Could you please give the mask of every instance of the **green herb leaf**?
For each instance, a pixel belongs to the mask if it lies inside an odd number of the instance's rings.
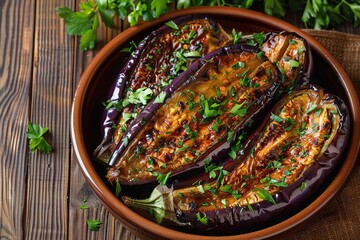
[[[244,68],[245,67],[245,63],[243,62],[238,62],[233,65],[232,66],[233,69],[235,70],[239,68]]]
[[[179,30],[179,28],[175,22],[171,20],[171,21],[166,22],[165,25],[166,25],[173,29],[178,30]]]
[[[275,200],[273,198],[270,194],[269,192],[264,189],[259,188],[255,188],[253,191],[255,192],[258,197],[264,200],[266,200],[274,204],[276,204]]]
[[[202,185],[198,185],[197,188],[198,189],[200,193],[205,193],[205,191]]]
[[[290,67],[295,68],[299,67],[300,65],[301,64],[297,61],[292,59],[290,61]]]
[[[307,186],[306,182],[302,182],[300,188],[298,188],[302,191],[304,191],[307,187]]]
[[[279,0],[264,0],[264,12],[269,15],[277,17],[281,17],[285,16],[285,10],[283,1]]]
[[[81,204],[79,208],[85,210],[83,209],[88,209],[89,207],[87,205],[83,204],[82,205]]]
[[[232,29],[233,44],[237,44],[242,37],[242,32],[238,32],[234,29]]]
[[[235,132],[233,131],[229,131],[227,137],[227,142],[230,143],[232,142],[233,138]]]
[[[115,191],[115,196],[118,197],[119,197],[122,190],[120,183],[120,181],[118,180],[116,180]]]
[[[317,105],[318,104],[312,104],[306,111],[305,113],[308,114],[314,110],[316,109]]]
[[[254,32],[253,37],[260,47],[263,45],[264,37],[265,39],[265,34],[263,33],[255,33]]]
[[[200,55],[199,51],[195,51],[197,50],[194,51],[186,52],[182,55],[187,58],[194,57],[192,58],[197,57],[195,58],[200,57],[201,57],[201,53]]]
[[[166,185],[166,183],[170,175],[171,175],[171,171],[165,174],[163,174],[159,173],[157,177],[158,183],[161,185]]]
[[[44,128],[37,124],[34,124],[30,122],[28,124],[28,130],[26,134],[28,139],[29,139],[29,143],[30,151],[33,152],[37,150],[41,152],[48,153],[52,152],[52,146],[48,143],[44,137],[45,133],[48,132],[48,128]]]
[[[202,216],[201,215],[199,211],[196,215],[197,216],[197,220],[201,222],[202,224],[207,225],[208,221],[208,217],[207,219],[206,215]]]
[[[218,118],[211,127],[215,132],[218,132],[221,125],[221,119]]]
[[[124,144],[124,146],[127,146],[129,142],[129,138],[126,136],[127,137],[123,137],[122,141]]]
[[[128,106],[129,103],[134,104],[146,105],[148,102],[152,97],[153,93],[152,89],[144,87],[134,90],[136,92],[128,91],[127,96],[123,101],[123,105],[124,107]]]
[[[246,102],[242,102],[241,104],[235,104],[230,111],[231,114],[236,115],[242,117],[244,117],[247,113],[247,109],[246,107],[242,107],[244,106]]]
[[[166,97],[166,93],[164,92],[160,92],[157,96],[154,101],[154,103],[163,103]]]
[[[88,220],[86,221],[89,229],[93,231],[98,231],[100,228],[100,224],[101,226],[102,222],[98,220]]]

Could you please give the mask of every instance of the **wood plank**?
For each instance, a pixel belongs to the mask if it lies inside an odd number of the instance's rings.
[[[24,208],[26,196],[26,184],[27,158],[28,152],[26,136],[29,110],[29,98],[32,70],[33,53],[32,49],[33,45],[34,14],[35,0],[29,0],[27,1],[0,1],[0,110],[0,187],[0,239],[23,239],[24,233],[23,219],[24,215]]]
[[[70,182],[69,203],[69,239],[124,239],[135,240],[135,236],[125,229],[123,225],[110,214],[96,195],[91,189],[82,174],[73,150],[71,152]],[[101,23],[97,33],[98,38],[98,42],[95,50],[91,51],[81,52],[78,47],[78,43],[79,39],[77,37],[74,47],[75,56],[74,65],[74,70],[73,74],[74,78],[73,89],[74,89],[73,96],[81,76],[81,75],[92,59],[102,47],[120,33],[124,25],[122,21],[115,19],[115,26],[112,30],[107,28]],[[102,223],[100,230],[95,232],[88,229],[85,221],[89,219],[93,219],[100,220]],[[89,209],[79,209],[82,204],[88,205]],[[79,0],[76,4],[78,5]]]
[[[69,134],[72,93],[73,40],[66,35],[62,20],[57,16],[55,10],[57,6],[68,5],[73,1],[40,0],[36,1],[36,25],[34,33],[34,57],[30,120],[50,128],[50,142],[54,148],[54,152],[50,154],[36,153],[29,154],[27,193],[26,214],[24,223],[26,227],[25,239],[67,239],[68,229],[68,203],[67,199],[68,191],[70,156],[70,139]]]

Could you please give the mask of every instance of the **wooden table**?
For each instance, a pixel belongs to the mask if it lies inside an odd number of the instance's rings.
[[[116,27],[111,30],[99,27],[99,42],[95,51],[81,52],[78,47],[78,39],[66,36],[64,23],[56,14],[55,7],[66,6],[75,9],[80,1],[63,0],[59,1],[51,0],[14,0],[10,1],[0,0],[0,140],[0,166],[1,176],[0,201],[1,205],[0,218],[0,239],[136,239],[134,235],[128,232],[105,208],[86,182],[81,172],[72,148],[70,136],[70,115],[73,96],[82,72],[99,49],[129,25],[125,22],[116,22]],[[49,141],[54,148],[54,152],[50,154],[29,151],[26,135],[28,120],[50,128]],[[103,223],[98,232],[87,230],[86,219],[100,219]],[[351,33],[360,33],[358,28],[346,26],[341,30]],[[85,199],[89,209],[79,209]]]

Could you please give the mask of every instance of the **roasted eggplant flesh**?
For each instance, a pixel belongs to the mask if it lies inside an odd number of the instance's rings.
[[[108,177],[110,181],[120,180],[120,182],[139,182],[149,179],[156,180],[156,176],[180,171],[195,163],[217,143],[226,140],[229,131],[234,131],[250,116],[252,112],[264,104],[260,99],[279,82],[279,73],[276,67],[265,57],[259,57],[256,51],[237,51],[224,55],[218,55],[206,61],[194,76],[189,79],[190,83],[177,90],[159,109],[149,121],[145,123],[135,139],[130,142],[124,154],[122,154],[115,165],[109,172]]]
[[[177,76],[187,68],[192,63],[200,57],[230,43],[232,37],[226,33],[219,24],[208,18],[201,18],[189,20],[190,16],[172,21],[172,27],[165,26],[153,32],[145,38],[124,65],[122,72],[119,73],[118,82],[114,87],[111,99],[109,101],[103,128],[104,136],[103,140],[94,152],[97,159],[107,163],[112,152],[116,145],[120,140],[125,130],[129,124],[151,99],[155,96]]]
[[[280,88],[285,91],[293,90],[297,83],[299,85],[305,84],[309,82],[309,77],[312,66],[310,49],[304,39],[300,37],[293,33],[285,32],[278,33],[270,33],[265,36],[265,40],[261,47],[262,51],[264,51],[266,56],[273,62],[276,63],[282,74],[282,84]]]
[[[202,184],[188,188],[174,191],[175,207],[183,211],[209,211],[232,207],[244,206],[262,201],[265,194],[270,196],[295,182],[311,164],[321,156],[335,136],[341,123],[341,117],[338,111],[337,106],[327,100],[328,96],[323,95],[322,91],[304,90],[287,97],[285,103],[276,112],[271,114],[269,123],[261,136],[245,159],[237,159],[242,163],[231,172],[224,176],[221,183],[217,182]]]
[[[147,36],[124,64],[117,81],[113,86],[109,110],[104,111],[106,116],[102,127],[103,141],[95,151],[95,158],[107,164],[107,180],[117,186],[122,185],[123,192],[119,195],[125,204],[131,207],[149,210],[156,222],[176,227],[183,226],[182,230],[200,234],[223,235],[242,233],[267,227],[283,220],[299,211],[321,193],[328,177],[332,176],[340,161],[347,142],[350,126],[349,113],[345,104],[341,99],[310,83],[313,79],[313,63],[311,49],[305,40],[295,33],[285,32],[256,33],[246,36],[237,42],[216,22],[206,17],[187,16],[167,23]],[[145,197],[153,190],[149,198],[139,200],[130,197]],[[150,189],[145,194],[142,189]],[[219,232],[222,228],[226,233]]]
[[[150,210],[158,223],[162,223],[165,219],[178,226],[183,226],[193,232],[204,234],[226,235],[236,233],[243,233],[272,225],[302,207],[304,203],[313,197],[338,165],[341,155],[345,148],[349,133],[349,114],[345,104],[338,97],[325,93],[321,88],[314,86],[309,86],[304,89],[295,91],[291,95],[287,95],[279,102],[256,132],[247,147],[249,151],[244,155],[239,154],[236,160],[228,159],[221,165],[207,165],[204,170],[210,178],[199,178],[188,186],[181,188],[176,188],[176,184],[170,188],[160,185],[155,188],[149,199],[138,200],[123,196],[123,200],[128,206]],[[230,170],[226,164],[231,161],[235,162],[235,167]],[[219,232],[220,228],[226,232]]]
[[[161,89],[168,85],[172,80],[182,72],[193,62],[203,55],[213,51],[228,44],[231,39],[229,35],[222,29],[220,25],[208,19],[198,19],[180,24],[177,28],[160,35],[149,43],[140,56],[141,61],[137,65],[128,82],[129,89],[127,95],[131,94],[137,90],[142,88],[151,89],[153,95],[157,95]],[[126,127],[127,118],[123,116],[118,120],[118,126],[113,137],[116,145],[120,140],[125,126]],[[132,104],[127,106],[123,111],[125,115],[135,113],[141,111],[141,107]]]

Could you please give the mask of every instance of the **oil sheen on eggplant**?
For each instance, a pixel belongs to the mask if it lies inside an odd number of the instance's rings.
[[[286,32],[270,32],[265,35],[264,42],[260,48],[264,51],[266,56],[273,62],[276,63],[282,74],[282,83],[280,87],[280,92],[285,92],[292,91],[296,87],[304,85],[309,83],[311,74],[313,70],[313,66],[311,49],[303,38],[294,33]]]
[[[269,226],[293,214],[316,196],[317,192],[335,169],[345,148],[350,128],[349,121],[349,113],[343,101],[334,95],[324,93],[322,88],[311,85],[284,97],[272,112],[266,124],[257,131],[254,143],[249,145],[250,151],[244,156],[238,155],[237,166],[224,172],[220,180],[220,167],[215,173],[216,180],[209,178],[196,180],[195,185],[179,189],[168,188],[160,185],[154,189],[150,199],[140,200],[135,200],[128,197],[123,197],[124,202],[129,206],[151,210],[157,222],[170,221],[174,224],[185,226],[193,232],[204,234],[225,235],[236,233],[243,233]],[[222,166],[226,169],[226,161]]]
[[[188,170],[189,166],[201,161],[218,145],[225,141],[229,131],[236,131],[248,121],[254,112],[266,105],[268,94],[273,95],[280,80],[280,74],[277,68],[264,55],[260,56],[257,48],[251,47],[236,46],[226,51],[222,51],[210,59],[206,60],[194,76],[190,76],[186,85],[176,90],[168,100],[161,106],[150,120],[142,126],[141,130],[134,139],[130,141],[124,153],[118,154],[119,158],[106,175],[110,182],[119,181],[123,184],[140,184],[156,181],[156,177],[168,173],[172,176]]]
[[[104,137],[101,143],[94,152],[96,158],[107,163],[112,151],[121,138],[126,128],[131,121],[143,108],[152,97],[155,96],[177,76],[199,57],[228,44],[232,37],[226,33],[219,24],[208,18],[202,18],[196,19],[192,16],[188,16],[173,21],[172,27],[164,26],[153,32],[142,41],[124,66],[120,73],[111,95],[110,100],[116,107],[111,106],[106,112],[103,129]],[[148,98],[135,102],[131,100],[131,96],[146,91]]]

